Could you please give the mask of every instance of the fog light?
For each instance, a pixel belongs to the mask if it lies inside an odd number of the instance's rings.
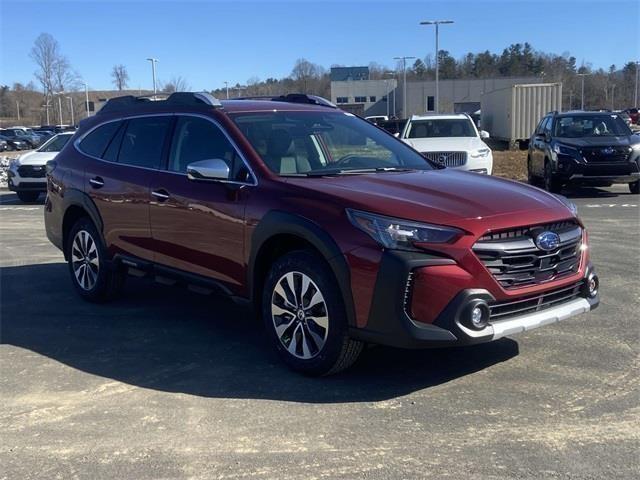
[[[477,330],[482,330],[487,326],[490,315],[490,311],[486,302],[482,300],[477,299],[471,301],[464,310],[462,318],[463,321],[467,326]]]

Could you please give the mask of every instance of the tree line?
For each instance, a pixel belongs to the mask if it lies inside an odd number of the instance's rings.
[[[611,65],[608,69],[594,68],[588,63],[577,65],[576,58],[567,53],[560,55],[537,51],[528,43],[515,43],[507,47],[499,54],[488,51],[467,54],[456,59],[446,50],[438,51],[439,79],[477,79],[497,77],[534,76],[545,82],[563,82],[563,106],[565,110],[580,107],[581,81],[580,74],[584,74],[585,109],[621,109],[633,106],[636,86],[636,64],[630,61],[621,66]],[[27,124],[56,123],[65,111],[65,118],[73,107],[76,118],[81,118],[86,111],[81,92],[85,88],[80,76],[63,53],[57,40],[48,33],[42,33],[35,41],[29,55],[35,65],[34,80],[27,84],[15,83],[11,86],[0,86],[0,118],[11,122],[19,118]],[[211,93],[220,98],[244,96],[270,96],[298,92],[330,97],[330,70],[301,57],[296,61],[289,75],[282,78],[271,77],[263,80],[252,76],[243,84],[227,85],[212,89]],[[407,70],[407,81],[429,81],[435,79],[435,61],[433,55],[429,54],[416,60]],[[369,64],[370,79],[402,78],[402,66],[398,64],[391,67],[373,62]],[[128,92],[130,79],[126,65],[118,64],[112,67],[110,77],[115,91]],[[182,76],[174,76],[165,82],[159,81],[159,90],[164,92],[185,91],[191,89],[188,80]],[[69,96],[76,99],[67,103]]]

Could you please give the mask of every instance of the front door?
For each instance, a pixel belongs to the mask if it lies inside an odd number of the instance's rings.
[[[235,147],[213,120],[198,116],[178,115],[166,168],[154,175],[150,187],[152,198],[150,208],[150,220],[155,253],[155,260],[158,264],[214,279],[226,285],[231,291],[240,292],[244,282],[245,266],[244,242],[245,224],[245,207],[253,181]],[[221,158],[229,165],[230,181],[191,180],[187,177],[186,168],[191,162]]]

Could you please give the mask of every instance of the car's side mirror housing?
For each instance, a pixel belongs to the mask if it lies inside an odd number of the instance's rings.
[[[490,138],[490,136],[489,132],[485,131],[486,130],[481,130],[480,133],[480,138],[482,139],[486,139]]]
[[[230,171],[226,162],[221,159],[208,159],[204,160],[198,161],[189,164],[187,167],[187,175],[189,180],[213,180],[211,181],[220,180],[228,180],[230,175]]]

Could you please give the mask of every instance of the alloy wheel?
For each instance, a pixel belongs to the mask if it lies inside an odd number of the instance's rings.
[[[276,282],[271,301],[271,311],[273,324],[277,337],[286,350],[292,355],[298,358],[308,360],[319,354],[325,344],[329,330],[329,322],[327,306],[323,295],[316,283],[308,276],[303,273],[294,271],[286,273]]]
[[[78,231],[73,240],[71,254],[72,266],[75,277],[78,284],[83,290],[88,291],[92,289],[95,285],[97,280],[100,266],[98,252],[96,244],[90,233],[85,230]]]

